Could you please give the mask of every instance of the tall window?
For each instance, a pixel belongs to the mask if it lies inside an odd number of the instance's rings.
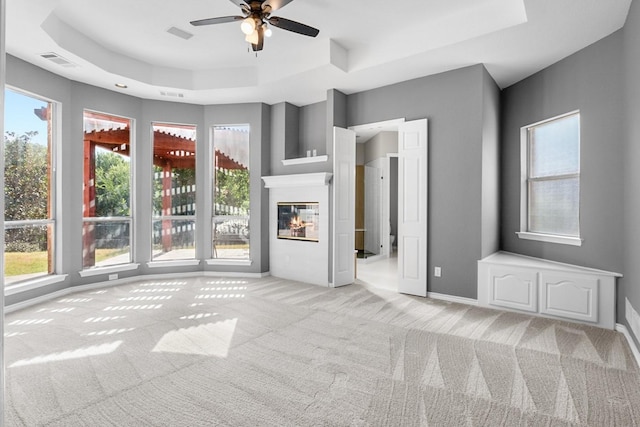
[[[158,261],[195,259],[196,184],[196,127],[192,125],[185,125],[153,123],[153,163],[154,167],[153,194],[153,238],[152,259]]]
[[[214,154],[213,165],[214,174],[213,217],[213,241],[212,250],[213,258],[244,260],[250,260],[249,229],[249,215],[250,211],[249,182],[250,175],[249,166],[249,141],[250,129],[249,125],[234,125],[230,126],[215,126],[212,130],[213,150]]]
[[[130,263],[132,261],[131,236],[132,215],[131,210],[131,185],[132,179],[131,158],[131,136],[132,120],[126,118],[85,110],[84,115],[83,234],[83,268],[99,267]]]
[[[523,212],[520,237],[524,238],[577,245],[581,245],[579,223],[580,183],[580,113],[573,112],[522,128],[522,149],[523,185]]]
[[[55,112],[55,104],[19,92],[6,89],[5,94],[4,118],[6,131],[4,136],[5,160],[5,182],[4,186],[5,208],[5,285],[11,285],[23,281],[54,273],[55,268],[54,237],[55,226],[54,183],[55,157],[53,147],[53,116]]]

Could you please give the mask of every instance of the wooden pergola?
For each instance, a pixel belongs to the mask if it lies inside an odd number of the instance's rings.
[[[195,169],[195,162],[196,140],[158,130],[153,132],[153,165],[162,168],[162,216],[171,215],[172,201],[172,168]],[[83,216],[87,218],[95,217],[96,210],[95,171],[95,159],[96,147],[130,157],[130,129],[127,125],[116,129],[97,129],[84,133],[84,179]],[[94,227],[85,227],[83,237],[84,241],[83,266],[95,266],[95,238]],[[220,152],[216,150],[215,157],[217,167],[228,169],[246,169],[246,167]],[[162,239],[163,251],[170,251],[172,246],[171,220],[162,220]]]

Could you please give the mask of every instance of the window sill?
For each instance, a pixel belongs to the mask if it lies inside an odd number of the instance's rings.
[[[139,267],[140,263],[132,263],[128,264],[116,265],[113,266],[97,267],[80,271],[79,273],[81,277],[90,277],[99,275],[108,274],[126,271],[135,270]]]
[[[146,264],[150,268],[178,267],[187,266],[196,266],[200,264],[200,260],[193,259],[189,260],[177,260],[155,261],[151,261]]]
[[[554,235],[536,233],[526,232],[516,232],[519,238],[527,240],[532,240],[553,243],[563,244],[575,246],[582,246],[583,239],[577,237],[573,237]]]
[[[252,260],[238,259],[239,260],[231,259],[207,259],[206,261],[207,265],[218,265],[241,266],[248,266],[252,265]]]
[[[28,291],[64,281],[68,276],[68,274],[63,274],[59,275],[50,275],[20,283],[12,285],[7,286],[5,289],[5,296],[8,296]]]

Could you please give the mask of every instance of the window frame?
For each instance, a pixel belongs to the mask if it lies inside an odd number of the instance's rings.
[[[566,118],[577,115],[581,124],[580,110],[575,110],[524,126],[520,128],[520,146],[521,160],[520,165],[521,177],[520,181],[521,185],[520,194],[520,231],[516,232],[519,238],[529,240],[577,246],[581,246],[584,239],[580,235],[580,192],[578,196],[578,236],[573,236],[558,234],[549,234],[532,231],[530,231],[530,185],[534,182],[545,182],[562,179],[578,178],[579,182],[581,173],[580,168],[577,173],[553,175],[542,177],[530,178],[529,174],[531,166],[531,147],[530,140],[531,130],[536,127]],[[581,151],[581,133],[579,130],[578,137],[578,164],[580,167]]]
[[[52,272],[48,272],[26,279],[6,284],[6,278],[3,278],[4,294],[9,295],[64,281],[68,275],[60,274],[63,253],[60,249],[59,224],[58,220],[60,207],[59,198],[60,193],[58,186],[60,182],[58,163],[61,137],[61,102],[8,84],[1,90],[9,90],[20,95],[32,98],[47,104],[50,109],[50,122],[51,128],[49,145],[49,192],[48,199],[50,216],[46,219],[5,220],[3,224],[4,231],[12,226],[52,226],[52,242],[50,243]]]
[[[83,208],[81,227],[84,229],[86,223],[104,223],[129,222],[129,261],[116,264],[95,265],[88,267],[84,267],[84,261],[81,257],[82,270],[78,271],[81,277],[89,277],[103,274],[107,274],[127,271],[137,269],[139,264],[135,262],[135,230],[136,224],[135,220],[136,182],[135,164],[136,148],[136,120],[130,117],[89,108],[83,108],[82,112],[83,116],[83,133],[84,131],[84,122],[86,113],[91,113],[129,120],[129,216],[85,217]],[[81,245],[82,251],[84,253],[84,240]],[[83,170],[83,183],[84,181],[84,168]],[[84,199],[84,187],[83,189],[83,201]],[[84,155],[84,145],[83,147],[83,157]]]
[[[210,155],[209,162],[209,169],[210,173],[209,180],[211,184],[211,215],[210,219],[211,223],[211,232],[209,250],[210,257],[206,261],[208,265],[252,266],[253,262],[253,244],[249,236],[249,254],[247,258],[218,257],[215,248],[216,235],[215,234],[216,226],[215,224],[218,219],[227,217],[232,218],[236,217],[241,218],[237,215],[216,215],[215,206],[217,202],[216,193],[216,187],[217,183],[216,170],[214,163],[216,146],[215,141],[215,132],[216,128],[234,127],[247,127],[249,134],[249,163],[251,160],[251,143],[252,125],[248,122],[242,123],[226,123],[214,124],[209,127],[209,149]],[[247,215],[247,223],[251,231],[251,197],[249,196],[249,202],[250,206]],[[251,190],[251,170],[249,165],[249,194]]]
[[[152,154],[150,162],[151,172],[151,192],[150,196],[151,218],[149,231],[150,241],[150,258],[146,265],[150,268],[155,268],[200,265],[200,260],[198,257],[198,243],[196,227],[198,222],[197,171],[198,160],[199,154],[197,132],[198,134],[198,124],[192,123],[154,120],[150,122],[149,128]],[[155,145],[155,126],[168,127],[174,126],[178,128],[185,127],[192,127],[195,135],[194,146],[194,152],[195,174],[196,180],[194,184],[195,188],[195,205],[194,214],[184,215],[177,215],[173,214],[165,215],[162,211],[161,215],[156,215],[153,208],[155,195],[154,191],[155,171],[155,166],[153,160]],[[153,254],[154,250],[154,221],[192,221],[194,229],[194,254],[193,258],[180,258],[160,259],[154,258]]]

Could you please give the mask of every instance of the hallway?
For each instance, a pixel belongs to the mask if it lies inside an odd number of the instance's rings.
[[[398,288],[398,273],[397,275],[398,263],[397,252],[393,252],[390,257],[374,261],[364,260],[358,259],[357,269],[356,282],[367,287],[379,288],[396,292]]]

